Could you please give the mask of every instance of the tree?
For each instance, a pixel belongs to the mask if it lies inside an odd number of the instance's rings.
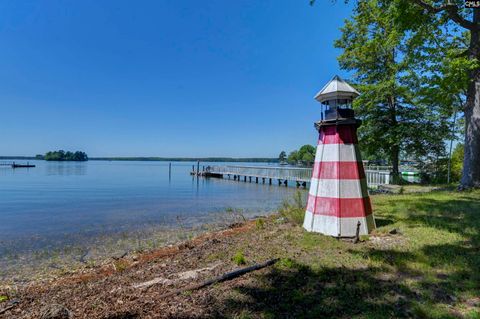
[[[62,150],[58,150],[60,151],[51,151],[46,153],[44,157],[45,161],[86,161],[88,160],[88,156],[85,152],[77,151],[75,153],[68,151],[66,152]]]
[[[451,176],[452,174],[451,180],[454,181],[459,181],[461,177],[462,173],[463,166],[464,150],[464,145],[460,143],[458,144],[457,144],[452,154],[451,163]]]
[[[364,122],[359,129],[360,140],[366,153],[370,155],[377,154],[386,155],[391,164],[394,177],[398,180],[400,154],[404,153],[418,157],[425,157],[433,154],[438,155],[444,152],[444,139],[447,133],[445,120],[440,116],[439,105],[425,103],[426,101],[419,98],[418,92],[422,89],[420,78],[416,76],[417,66],[424,62],[409,53],[418,51],[418,47],[423,47],[423,43],[418,41],[418,38],[435,37],[432,33],[433,27],[426,24],[419,24],[424,28],[418,28],[414,34],[398,22],[398,11],[394,0],[363,0],[357,1],[352,18],[341,28],[342,36],[335,43],[335,47],[344,50],[338,58],[341,69],[354,71],[354,78],[362,94],[354,103],[357,114]]]
[[[309,166],[313,164],[315,157],[316,149],[314,146],[310,145],[306,144],[308,145],[304,145],[298,150],[292,151],[289,155],[287,161],[291,164],[298,164],[300,163],[304,165],[308,165]]]
[[[461,182],[461,188],[465,189],[475,187],[480,187],[480,64],[478,63],[480,59],[480,11],[477,9],[461,9],[460,7],[464,5],[464,1],[458,0],[450,0],[446,3],[439,3],[439,1],[407,0],[403,0],[412,3],[423,9],[422,13],[434,16],[441,16],[450,22],[466,30],[469,36],[469,41],[467,49],[463,53],[463,57],[467,58],[469,68],[466,72],[468,83],[466,97],[466,103],[464,109],[465,124],[463,168]],[[471,15],[471,19],[466,18]]]
[[[314,146],[310,145],[306,144],[308,145],[304,145],[299,149],[298,153],[298,157],[301,162],[305,165],[312,165],[314,161],[315,157],[316,150]]]
[[[287,163],[293,164],[297,164],[298,160],[299,161],[298,153],[297,151],[293,151],[289,153],[287,161],[289,162]]]
[[[456,27],[466,31],[468,38],[468,45],[461,55],[457,56],[457,63],[462,60],[466,63],[461,64],[467,79],[466,99],[463,107],[464,117],[464,151],[463,168],[460,189],[475,188],[480,187],[480,62],[480,10],[463,8],[465,0],[447,0],[445,4],[444,0],[391,0],[399,14],[395,22],[399,22],[406,28],[416,29],[419,25],[429,26],[433,20],[442,24],[436,24],[437,30],[441,27]],[[422,42],[422,37],[418,37],[418,41]],[[316,0],[309,0],[312,5]],[[405,11],[409,14],[402,15]]]
[[[287,155],[285,151],[281,151],[281,153],[279,155],[279,162],[282,163],[286,161],[287,159]]]

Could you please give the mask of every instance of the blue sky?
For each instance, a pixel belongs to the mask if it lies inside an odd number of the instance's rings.
[[[34,1],[2,0],[0,7],[0,155],[33,155],[56,149],[83,150],[91,156],[225,156],[240,157],[261,156],[276,157],[281,150],[290,151],[303,144],[316,142],[317,138],[313,123],[320,115],[319,105],[312,97],[334,74],[345,75],[338,67],[336,57],[340,52],[333,48],[333,41],[340,36],[339,28],[350,14],[351,8],[342,2],[319,1],[312,7],[304,0],[231,0],[164,0],[140,1],[102,0],[63,1],[57,0]]]

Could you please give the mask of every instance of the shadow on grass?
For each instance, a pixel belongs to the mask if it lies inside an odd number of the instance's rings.
[[[388,219],[395,221],[400,221],[410,226],[422,225],[436,228],[459,234],[466,237],[472,241],[478,241],[480,236],[480,196],[468,196],[468,192],[467,194],[450,198],[436,198],[433,196],[421,196],[409,198],[404,198],[400,200],[393,198],[381,205],[393,208],[388,212],[382,214],[379,220]]]
[[[457,318],[456,314],[450,310],[460,299],[464,293],[474,296],[480,294],[480,277],[478,273],[479,259],[478,248],[465,248],[460,245],[451,245],[426,246],[420,252],[424,258],[415,253],[386,250],[349,251],[353,253],[362,253],[363,257],[382,262],[384,266],[355,269],[340,267],[313,269],[307,265],[295,264],[291,268],[277,267],[265,274],[256,276],[254,281],[235,288],[235,293],[225,301],[218,302],[216,318],[348,318],[357,317],[366,318]],[[438,273],[435,277],[427,276],[420,270],[411,266],[423,262],[429,267],[451,263],[456,270],[447,274]],[[414,281],[416,285],[406,286],[406,281]]]
[[[259,318],[349,318],[353,317],[372,318],[455,318],[464,316],[455,312],[452,307],[461,301],[462,296],[480,296],[480,237],[480,199],[478,195],[456,194],[449,196],[441,193],[437,199],[435,195],[394,198],[381,202],[385,209],[381,217],[377,219],[377,226],[383,226],[398,222],[405,227],[428,227],[461,235],[456,241],[444,233],[446,243],[428,245],[432,231],[426,232],[420,246],[416,249],[406,251],[388,248],[384,249],[377,248],[351,249],[347,253],[360,255],[366,260],[374,261],[377,266],[358,269],[343,267],[318,267],[312,268],[308,265],[296,264],[290,267],[279,266],[265,274],[256,276],[256,280],[240,286],[227,300],[219,302],[216,317]]]
[[[376,217],[375,219],[375,223],[377,227],[382,227],[390,225],[394,223],[395,222],[391,219],[382,217]]]
[[[236,289],[237,297],[230,298],[220,306],[216,317],[223,318],[239,316],[245,318],[253,317],[272,318],[348,318],[359,315],[368,318],[407,318],[412,316],[410,310],[412,300],[416,299],[417,295],[405,286],[388,279],[380,279],[375,276],[380,269],[370,268],[359,270],[353,270],[345,268],[324,268],[317,271],[303,265],[297,265],[292,269],[284,269],[276,268],[267,274],[258,276],[255,286],[244,285]]]

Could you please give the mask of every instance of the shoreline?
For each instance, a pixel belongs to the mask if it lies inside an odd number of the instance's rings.
[[[184,226],[180,222],[176,225],[166,224],[161,224],[150,226],[142,226],[137,229],[116,232],[98,233],[88,238],[83,235],[74,234],[66,241],[59,241],[52,248],[52,244],[42,248],[24,248],[20,251],[13,245],[9,248],[3,243],[5,247],[4,252],[0,257],[0,282],[4,285],[22,285],[44,280],[50,280],[60,276],[71,274],[86,268],[90,269],[115,259],[173,246],[196,237],[229,229],[233,226],[249,221],[270,216],[277,212],[266,212],[262,215],[250,213],[248,218],[240,211],[233,210],[212,214],[214,218],[209,222],[188,226]]]

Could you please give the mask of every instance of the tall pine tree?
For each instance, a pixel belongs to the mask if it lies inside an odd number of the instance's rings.
[[[364,123],[359,131],[363,149],[369,154],[377,154],[388,158],[393,168],[394,176],[398,177],[400,154],[408,157],[423,158],[433,154],[437,155],[444,152],[444,139],[448,133],[445,118],[442,117],[437,105],[426,104],[424,100],[420,99],[418,93],[422,86],[416,69],[421,65],[422,60],[413,58],[412,52],[418,52],[423,43],[417,40],[426,36],[435,37],[433,25],[437,21],[431,21],[418,24],[419,28],[414,32],[403,27],[398,18],[400,11],[397,2],[388,0],[362,0],[356,2],[352,18],[346,21],[341,30],[343,35],[335,42],[335,46],[344,50],[338,58],[341,68],[354,72],[354,78],[362,94],[356,101],[354,105],[358,115],[363,119]]]

